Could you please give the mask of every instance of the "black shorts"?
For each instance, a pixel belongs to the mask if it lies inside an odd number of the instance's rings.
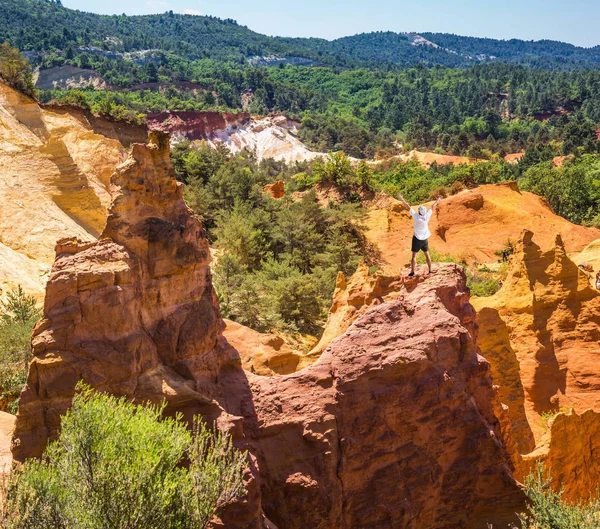
[[[422,250],[423,252],[427,252],[429,251],[428,244],[428,239],[422,240],[418,239],[417,237],[413,235],[412,242],[412,251],[413,253],[417,253]]]

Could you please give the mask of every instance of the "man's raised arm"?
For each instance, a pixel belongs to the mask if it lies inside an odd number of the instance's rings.
[[[410,210],[411,208],[410,204],[405,200],[401,194],[398,194],[398,198],[401,203],[408,209]]]
[[[439,196],[431,207],[431,209],[435,208],[441,200],[442,198],[443,197]]]

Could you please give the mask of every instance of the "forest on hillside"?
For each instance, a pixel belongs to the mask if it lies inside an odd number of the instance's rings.
[[[249,57],[275,55],[310,59],[318,63],[338,67],[401,67],[420,63],[453,67],[473,65],[483,61],[498,60],[557,70],[565,70],[582,67],[597,68],[600,63],[600,48],[583,48],[550,40],[535,42],[514,39],[506,41],[426,33],[422,35],[438,46],[412,44],[411,35],[388,32],[374,32],[345,37],[331,41],[315,38],[293,38],[271,37],[257,33],[231,19],[220,19],[215,17],[182,15],[170,11],[160,14],[144,16],[100,15],[64,8],[59,0],[0,0],[0,41],[7,41],[24,51],[36,52],[41,55],[61,51],[76,55],[93,54],[109,58],[123,57],[119,54],[153,50],[174,54],[184,59],[210,58],[231,61],[243,64]]]

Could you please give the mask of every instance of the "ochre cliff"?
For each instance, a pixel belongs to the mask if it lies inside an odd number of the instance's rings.
[[[229,343],[238,351],[243,369],[259,375],[268,376],[289,374],[297,371],[306,355],[294,349],[280,336],[268,333],[261,333],[231,320],[224,320],[225,326],[223,333]]]
[[[532,232],[525,231],[518,242],[515,254],[511,259],[508,276],[499,292],[494,297],[477,299],[473,302],[478,311],[479,340],[486,357],[497,356],[506,364],[493,377],[501,387],[501,392],[512,395],[504,401],[508,404],[522,401],[527,420],[537,438],[544,431],[540,415],[564,406],[582,411],[589,407],[600,410],[600,368],[597,363],[600,356],[600,293],[591,287],[587,277],[567,255],[561,238],[557,237],[554,248],[544,252],[534,241]],[[523,388],[516,383],[515,369],[517,369]],[[509,383],[503,377],[513,377]]]
[[[237,351],[223,338],[223,324],[211,282],[208,245],[202,226],[186,207],[170,166],[167,137],[153,134],[148,146],[134,145],[129,157],[112,176],[115,193],[105,229],[97,242],[60,241],[47,289],[43,316],[33,334],[34,357],[19,405],[12,448],[17,460],[40,454],[48,440],[56,436],[62,414],[68,407],[79,379],[96,388],[142,401],[167,401],[169,413],[199,414],[234,433],[236,440],[251,451],[247,498],[224,513],[223,527],[264,527],[263,511],[280,529],[389,528],[480,528],[489,523],[506,525],[523,506],[523,496],[513,477],[495,412],[500,405],[491,380],[488,362],[480,355],[475,340],[474,316],[461,267],[441,265],[436,276],[404,286],[399,297],[366,305],[312,366],[290,375],[265,377],[244,371]]]
[[[600,483],[600,465],[597,460],[597,455],[600,448],[600,414],[591,410],[587,410],[579,414],[571,410],[559,413],[548,421],[548,429],[536,450],[524,456],[523,467],[525,472],[533,471],[535,463],[540,461],[544,463],[545,470],[550,474],[552,487],[557,491],[563,490],[563,499],[575,503],[586,501],[591,497],[598,497],[598,483]]]
[[[0,288],[5,289],[21,284],[29,291],[38,294],[43,292],[46,276],[54,258],[54,247],[58,239],[71,235],[84,240],[91,240],[99,235],[106,221],[107,208],[110,203],[109,180],[116,166],[125,159],[125,150],[119,141],[110,139],[96,133],[88,122],[63,110],[59,112],[41,108],[37,103],[0,82],[0,198],[2,213],[0,217]]]
[[[508,407],[508,416],[515,446],[512,455],[518,479],[522,479],[533,468],[532,461],[544,460],[551,471],[557,490],[564,486],[568,499],[586,499],[596,486],[591,487],[593,476],[600,476],[600,465],[595,454],[596,447],[592,437],[597,434],[600,405],[600,293],[591,286],[587,275],[568,257],[561,236],[557,237],[553,248],[543,252],[531,232],[525,231],[518,241],[516,250],[510,261],[508,276],[501,290],[493,297],[473,299],[477,312],[478,342],[491,366],[493,380],[499,387],[500,398]],[[560,410],[573,408],[574,413],[560,414],[548,424],[548,418]]]

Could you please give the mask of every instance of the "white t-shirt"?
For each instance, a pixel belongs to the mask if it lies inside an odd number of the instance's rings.
[[[422,216],[411,207],[410,209],[410,213],[414,220],[414,235],[417,239],[421,240],[425,240],[429,238],[431,234],[428,227],[428,223],[432,215],[432,209],[427,210],[424,216]]]

